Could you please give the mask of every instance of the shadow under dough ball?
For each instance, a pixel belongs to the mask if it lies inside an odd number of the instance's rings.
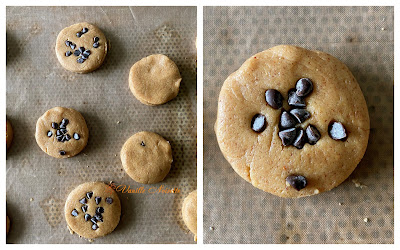
[[[197,190],[194,190],[184,199],[182,207],[182,216],[184,221],[186,225],[189,229],[194,235],[194,240],[197,241]]]
[[[11,123],[10,124],[9,120],[6,120],[6,148],[8,149],[10,146],[12,142],[13,138],[13,129]]]

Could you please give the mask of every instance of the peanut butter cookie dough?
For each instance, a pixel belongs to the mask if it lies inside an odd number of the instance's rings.
[[[12,142],[13,138],[13,130],[10,122],[8,121],[10,120],[6,120],[6,148],[8,149],[10,146]]]
[[[166,56],[161,54],[154,55],[151,55],[142,59],[134,64],[131,68],[129,76],[129,87],[135,97],[144,104],[153,106],[163,104],[176,97],[179,91],[180,83],[182,79],[180,75],[179,70],[175,63]]]
[[[312,195],[330,190],[344,181],[354,170],[364,155],[367,146],[370,128],[368,111],[363,94],[355,78],[344,64],[334,57],[324,52],[308,50],[292,46],[282,45],[266,50],[251,57],[235,72],[227,78],[221,90],[219,98],[217,120],[215,126],[216,135],[221,150],[227,160],[238,174],[257,188],[281,197],[299,197]]]
[[[42,150],[49,155],[58,158],[68,158],[74,156],[83,150],[87,144],[89,136],[89,132],[84,117],[77,111],[71,108],[55,107],[45,112],[38,120],[36,126],[36,133],[35,135],[37,143]]]
[[[63,29],[58,35],[55,48],[57,57],[62,66],[67,70],[78,73],[88,73],[98,68],[103,62],[107,54],[108,46],[106,38],[102,31],[97,26],[84,22],[75,24]]]
[[[157,183],[163,180],[169,172],[173,161],[171,146],[169,142],[156,133],[143,131],[135,134],[126,141],[121,150],[121,159],[123,167],[126,172],[131,178],[137,182],[146,184]]]
[[[71,232],[75,232],[79,235],[87,239],[92,239],[104,236],[112,232],[117,226],[120,220],[121,212],[121,205],[117,193],[109,186],[101,182],[90,182],[79,185],[69,195],[65,204],[65,217],[69,228]]]
[[[197,241],[197,190],[193,191],[184,199],[182,207],[182,216],[184,221],[186,225],[189,229],[194,235],[194,240]]]

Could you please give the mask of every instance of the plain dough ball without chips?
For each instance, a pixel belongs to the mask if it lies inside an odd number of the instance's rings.
[[[104,236],[112,232],[116,228],[119,223],[121,215],[121,205],[117,193],[109,186],[102,182],[90,182],[79,185],[69,195],[66,201],[64,210],[65,216],[70,232],[75,232],[79,235],[87,239],[92,239]]]
[[[180,83],[182,79],[180,75],[179,70],[175,63],[166,56],[161,54],[157,54],[155,55],[151,55],[142,59],[134,64],[131,68],[129,76],[129,87],[135,97],[144,104],[149,105],[159,105],[167,102],[176,97],[179,91]]]
[[[197,240],[197,190],[193,191],[184,199],[182,207],[182,216],[185,223],[191,232],[194,233],[194,238],[196,242]]]
[[[170,143],[162,137],[156,133],[143,131],[135,134],[128,139],[123,146],[121,152],[121,160],[125,171],[131,178],[137,182],[146,184],[157,183],[163,180],[169,172],[173,161]]]
[[[9,121],[8,119],[6,122],[6,148],[8,149],[10,146],[12,142],[13,138],[13,130],[10,122]]]
[[[72,25],[62,30],[57,37],[55,49],[57,57],[61,65],[67,70],[78,73],[88,73],[100,67],[106,56],[108,49],[108,43],[104,34],[99,28],[89,23],[84,22]],[[81,47],[85,49],[81,52],[85,52],[76,55],[73,53],[78,53]]]

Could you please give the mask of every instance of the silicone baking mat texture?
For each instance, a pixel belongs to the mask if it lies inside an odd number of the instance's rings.
[[[122,216],[119,224],[113,233],[102,238],[95,239],[93,243],[194,243],[193,237],[181,219],[181,207],[184,197],[196,188],[196,7],[7,7],[7,88],[7,117],[12,123],[15,134],[14,140],[7,154],[7,213],[11,220],[11,229],[7,239],[7,243],[87,243],[87,241],[69,233],[64,216],[64,203],[69,193],[79,184],[90,181],[114,182],[118,185],[127,185],[132,190],[142,187],[146,190],[162,186],[166,189],[178,188],[181,192],[165,194],[161,193],[149,194],[118,193],[122,204]],[[86,120],[90,133],[88,145],[80,154],[69,159],[55,159],[42,152],[37,145],[34,137],[36,121],[45,111],[56,106],[71,107],[82,113]],[[163,182],[150,185],[136,183],[123,171],[119,153],[124,143],[132,134],[143,130],[156,132],[171,142],[174,160],[171,170]],[[75,74],[62,68],[56,57],[54,49],[57,35],[63,28],[82,21],[94,24],[102,30],[111,44],[111,48],[102,66],[90,74]],[[141,104],[131,93],[128,86],[128,78],[130,67],[143,57],[158,53],[166,54],[176,63],[183,78],[178,96],[166,104],[152,107]]]
[[[204,243],[393,243],[394,204],[393,181],[393,54],[394,47],[393,26],[393,7],[205,7],[204,12]],[[362,161],[353,173],[343,184],[329,192],[310,197],[295,199],[283,199],[264,192],[254,187],[237,175],[224,158],[218,147],[213,127],[215,122],[219,92],[225,79],[242,65],[245,60],[254,54],[279,44],[292,44],[329,53],[343,61],[350,69],[359,83],[367,101],[371,123],[371,131],[368,148]]]

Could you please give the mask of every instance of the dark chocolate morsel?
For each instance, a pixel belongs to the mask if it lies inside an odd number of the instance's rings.
[[[96,48],[100,47],[99,46],[99,42],[95,42],[94,44],[93,42],[93,47]]]
[[[298,80],[296,84],[296,92],[297,96],[305,97],[306,96],[310,93],[311,93],[313,89],[313,85],[312,81],[308,78],[302,78]]]
[[[306,106],[305,101],[303,97],[297,96],[296,91],[295,89],[290,89],[288,95],[288,104],[291,106],[300,107],[304,107]]]
[[[87,202],[86,198],[82,198],[82,199],[78,201],[82,204],[87,204]]]
[[[291,113],[295,118],[296,116],[297,121],[300,123],[304,122],[306,120],[311,117],[310,111],[309,113],[306,109],[299,109],[295,108],[297,109],[293,109],[290,111],[290,115]]]
[[[65,126],[68,125],[69,121],[68,119],[64,118],[63,118],[60,124],[60,128],[62,128],[61,125],[65,125]],[[62,127],[64,128],[66,127]]]
[[[88,32],[88,27],[87,29],[86,27],[82,29],[82,33],[84,34]]]
[[[94,217],[95,217],[97,221],[102,222],[103,222],[103,216],[102,215],[97,213],[97,214],[94,215]]]
[[[85,60],[88,59],[88,56],[82,54],[81,57],[81,58]]]
[[[59,132],[63,135],[67,133],[68,132],[65,128],[61,128],[62,124],[61,123],[60,128],[58,131],[61,131]]]
[[[92,223],[96,224],[97,220],[95,217],[93,217],[90,219]]]
[[[72,137],[68,134],[67,133],[64,137],[66,141],[69,141],[71,138]]]
[[[283,128],[291,128],[293,127],[298,123],[294,117],[288,112],[287,111],[283,111],[280,118],[280,126]]]
[[[89,50],[85,50],[82,54],[88,57],[91,53],[91,51]]]
[[[113,203],[113,199],[111,197],[107,197],[106,199],[106,203],[111,204]]]
[[[75,133],[74,132],[73,137],[75,140],[79,140],[80,138],[79,134]]]
[[[61,131],[59,130],[56,131],[56,136],[60,136],[63,135]]]
[[[53,121],[51,125],[53,129],[57,129],[58,128],[58,124],[54,122]]]
[[[99,41],[99,37],[94,37],[94,39],[93,39],[95,43]]]
[[[93,195],[93,192],[91,191],[89,192],[87,192],[86,197],[89,199],[91,199]]]
[[[78,211],[75,209],[73,209],[71,213],[74,217],[78,216]]]
[[[289,175],[288,177],[287,175],[286,182],[289,184],[295,189],[298,191],[299,191],[307,186],[307,181],[305,177],[300,175]]]
[[[97,213],[104,213],[104,208],[102,207],[97,207],[96,212]]]
[[[84,217],[85,221],[89,221],[91,218],[92,217],[88,214],[84,214],[86,215]]]
[[[321,136],[320,133],[316,127],[312,125],[308,125],[306,129],[306,134],[308,139],[308,143],[312,145],[316,144],[318,140],[319,140]]]
[[[85,50],[85,48],[83,47],[79,47],[80,54],[81,52],[82,54]]]
[[[63,135],[58,135],[60,136],[56,136],[56,139],[60,142],[64,141],[63,140]]]
[[[97,224],[93,224],[92,227],[93,230],[97,230],[98,229],[98,225]]]
[[[88,207],[89,206],[85,205],[81,207],[82,211],[85,213],[87,212]],[[84,197],[84,199],[85,199],[85,198]]]
[[[82,36],[82,32],[78,32],[77,31],[76,36],[80,38]]]
[[[71,44],[71,42],[67,40],[65,43],[65,45],[69,47]]]
[[[252,130],[258,133],[260,133],[264,131],[266,129],[267,125],[266,117],[264,115],[260,114],[256,114],[252,119],[251,122],[251,126]]]
[[[297,135],[296,139],[294,140],[293,145],[294,146],[298,149],[302,149],[304,146],[306,142],[307,138],[306,134],[303,129],[299,129]]]
[[[67,51],[65,54],[66,57],[68,57],[72,55],[72,52],[71,51]]]
[[[82,53],[78,50],[75,50],[73,54],[76,56],[78,56]]]
[[[291,145],[294,141],[296,137],[296,128],[291,128],[279,132],[278,134],[280,138],[282,141],[283,146],[287,146]]]
[[[86,60],[85,59],[81,57],[82,58],[78,58],[77,61],[78,63],[82,63]]]
[[[95,201],[97,205],[101,202],[101,197],[95,197]]]
[[[59,152],[60,155],[65,155],[67,153],[65,151],[61,150]]]
[[[330,137],[335,140],[342,140],[344,141],[347,137],[347,133],[345,128],[342,123],[334,121],[329,125],[328,129]]]
[[[54,134],[50,131],[48,131],[47,134],[48,137],[50,137]]]
[[[272,108],[277,109],[281,108],[283,103],[283,97],[280,92],[274,89],[268,89],[265,93],[265,97],[267,104],[271,106]]]
[[[72,43],[71,42],[70,47],[73,51],[76,47],[76,44]]]
[[[142,146],[143,146],[144,148],[145,144],[142,140],[141,145]]]

